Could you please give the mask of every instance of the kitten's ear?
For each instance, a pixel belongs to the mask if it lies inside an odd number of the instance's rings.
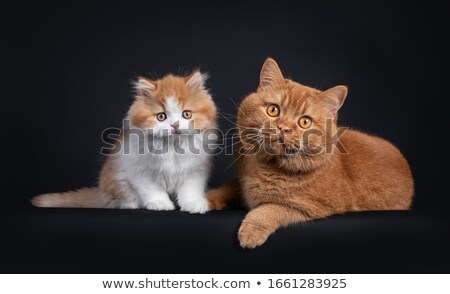
[[[148,80],[148,79],[141,77],[139,77],[137,83],[136,81],[134,85],[137,93],[138,98],[139,96],[144,97],[151,97],[153,93],[156,90],[156,86],[154,82]]]
[[[279,67],[275,60],[269,57],[270,58],[267,58],[262,67],[260,74],[260,81],[259,88],[269,86],[276,83],[282,82],[286,81],[285,80]]]
[[[334,117],[336,116],[338,111],[342,106],[347,96],[348,92],[348,88],[345,86],[339,85],[341,86],[336,86],[325,91],[318,95],[325,104]]]
[[[206,81],[208,77],[209,76],[205,73],[200,72],[200,70],[195,70],[191,75],[186,78],[186,85],[190,88],[196,90],[200,90],[205,88],[204,84]]]

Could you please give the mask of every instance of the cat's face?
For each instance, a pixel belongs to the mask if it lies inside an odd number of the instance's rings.
[[[257,91],[244,99],[240,106],[238,117],[238,127],[240,131],[242,145],[247,148],[246,152],[272,162],[276,162],[281,167],[293,171],[305,171],[313,169],[316,165],[323,161],[326,150],[327,138],[326,134],[336,128],[336,120],[337,112],[346,97],[347,91],[346,86],[338,86],[323,92],[286,79],[282,75],[275,60],[267,59],[261,71],[260,85]]]
[[[134,102],[130,109],[128,116],[133,127],[151,130],[152,135],[161,137],[168,136],[175,136],[181,134],[194,134],[216,126],[216,108],[209,93],[205,88],[204,83],[206,76],[198,71],[187,77],[182,77],[171,75],[165,76],[164,78],[154,81],[143,78],[139,78],[136,87],[137,94]]]

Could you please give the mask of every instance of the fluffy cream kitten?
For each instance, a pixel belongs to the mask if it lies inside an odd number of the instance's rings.
[[[197,70],[188,77],[168,75],[161,79],[153,81],[140,77],[135,85],[137,94],[127,116],[132,128],[124,131],[116,145],[120,151],[109,155],[104,165],[99,178],[99,186],[94,188],[85,188],[72,192],[45,194],[32,198],[33,205],[41,207],[78,207],[134,209],[141,208],[152,210],[175,210],[175,201],[182,211],[193,213],[205,213],[208,209],[208,203],[205,196],[205,190],[210,168],[210,154],[204,145],[211,142],[213,134],[212,130],[216,127],[216,107],[204,84],[206,76]],[[146,136],[138,135],[141,130]]]

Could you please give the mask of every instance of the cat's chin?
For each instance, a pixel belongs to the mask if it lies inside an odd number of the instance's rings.
[[[293,156],[292,154],[287,156],[277,156],[277,163],[280,169],[282,169],[288,172],[307,174],[315,171],[322,166],[322,162],[319,160],[315,160],[311,158],[300,155]]]
[[[290,173],[296,173],[307,174],[312,172],[318,169],[322,166],[325,161],[322,156],[316,157],[306,156],[297,150],[295,153],[286,153],[285,150],[279,150],[279,152],[270,154],[268,153],[262,153],[258,156],[265,162],[278,168]]]
[[[301,150],[297,149],[290,145],[276,141],[266,145],[263,148],[264,152],[268,152],[266,153],[279,157],[277,156],[284,157],[290,157],[301,156]]]

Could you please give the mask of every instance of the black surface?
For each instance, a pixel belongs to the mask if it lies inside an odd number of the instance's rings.
[[[291,226],[277,232],[261,247],[254,250],[244,250],[239,247],[236,234],[245,211],[222,211],[210,212],[205,215],[190,215],[179,212],[162,212],[118,210],[54,209],[36,209],[19,214],[14,227],[12,247],[7,246],[6,257],[2,258],[0,272],[29,273],[436,273],[449,272],[449,217],[441,215],[433,215],[410,212],[375,212],[353,213],[310,223]]]
[[[449,223],[447,213],[450,202],[448,195],[449,158],[447,154],[449,117],[448,112],[449,57],[448,32],[448,1],[406,3],[387,1],[260,1],[256,4],[240,2],[196,2],[174,3],[170,1],[87,1],[31,2],[17,1],[3,4],[1,20],[4,42],[0,49],[6,65],[2,67],[2,194],[0,200],[2,224],[1,272],[352,272],[449,272],[449,234],[443,234]],[[253,252],[239,250],[235,239],[236,231],[242,212],[216,212],[201,216],[140,211],[64,210],[31,209],[29,198],[45,192],[65,191],[95,184],[103,159],[99,154],[102,145],[101,134],[106,127],[118,127],[132,100],[131,81],[139,75],[155,76],[199,67],[211,73],[209,84],[220,112],[236,114],[235,104],[257,87],[260,68],[267,55],[275,58],[287,76],[305,84],[325,89],[338,84],[349,85],[349,95],[339,115],[341,124],[386,138],[399,147],[411,164],[416,186],[413,212],[394,212],[353,214],[285,230],[270,240],[266,246]],[[234,175],[233,155],[217,155],[210,185],[217,186]],[[227,119],[219,119],[220,127],[224,132],[233,126]]]

